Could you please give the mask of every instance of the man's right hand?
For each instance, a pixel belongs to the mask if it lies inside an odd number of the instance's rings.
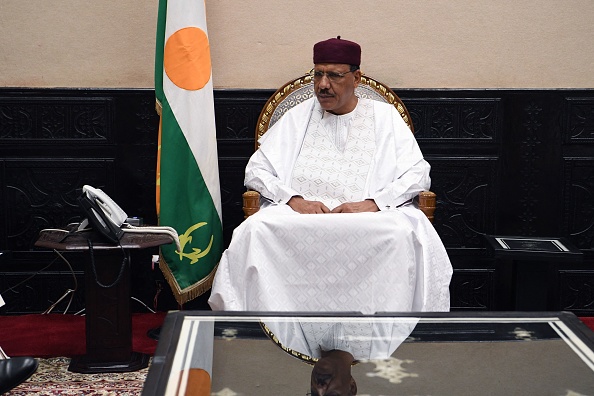
[[[305,200],[302,196],[293,196],[287,203],[293,210],[299,213],[304,214],[309,214],[330,213],[330,209],[327,208],[322,202]]]

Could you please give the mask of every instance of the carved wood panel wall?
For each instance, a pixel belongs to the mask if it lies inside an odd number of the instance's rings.
[[[589,293],[594,275],[592,245],[594,228],[594,91],[588,90],[409,90],[398,91],[413,119],[417,140],[431,165],[432,189],[439,196],[435,225],[447,248],[456,270],[451,287],[453,309],[492,309],[497,298],[496,269],[486,252],[482,234],[567,237],[584,251],[586,260],[578,270],[569,269],[560,276],[559,295],[567,309],[594,313]],[[52,266],[15,289],[11,288],[55,259],[55,253],[37,251],[31,247],[40,229],[61,226],[81,218],[75,202],[83,184],[91,184],[104,189],[132,216],[143,217],[146,223],[156,224],[155,201],[155,172],[158,123],[152,90],[116,90],[18,89],[0,88],[0,251],[12,251],[11,263],[0,262],[0,293],[9,289],[10,303],[0,312],[15,313],[43,310],[60,296],[44,287],[48,282],[63,290],[72,279],[64,265]],[[214,92],[225,243],[229,243],[233,229],[242,221],[241,199],[244,167],[254,148],[254,128],[261,109],[272,90],[222,90]],[[143,257],[134,272],[134,294],[150,305],[160,283],[158,274]],[[72,257],[75,276],[82,276],[82,258]],[[198,305],[189,304],[186,308],[205,308],[203,298]],[[178,307],[162,305],[163,310]]]

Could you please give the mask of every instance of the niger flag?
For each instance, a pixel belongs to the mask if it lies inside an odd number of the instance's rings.
[[[185,303],[210,289],[216,268],[222,252],[222,220],[211,66],[210,49],[206,25],[205,4],[204,0],[160,0],[157,29],[155,73],[155,90],[158,110],[161,115],[157,170],[157,210],[160,225],[174,227],[179,234],[181,250],[177,251],[175,244],[163,245],[160,252],[160,267],[179,304]]]

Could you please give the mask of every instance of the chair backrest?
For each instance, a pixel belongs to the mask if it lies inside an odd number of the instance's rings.
[[[314,86],[312,77],[308,74],[290,81],[277,90],[269,99],[261,112],[257,123],[255,148],[259,147],[258,141],[260,137],[284,115],[284,113],[294,106],[314,96]],[[414,134],[414,129],[410,115],[404,104],[398,96],[388,87],[382,83],[370,77],[363,75],[360,82],[355,91],[357,96],[385,102],[394,105],[410,129]]]

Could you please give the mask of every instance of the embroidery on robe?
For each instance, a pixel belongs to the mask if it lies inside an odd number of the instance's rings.
[[[307,128],[307,132],[294,169],[292,179],[292,187],[306,199],[321,201],[331,209],[345,202],[361,201],[375,151],[375,140],[373,104],[370,100],[360,99],[347,132],[346,144],[341,152],[334,132],[327,129],[322,121],[324,111],[316,105]],[[336,117],[327,113],[325,116]]]

